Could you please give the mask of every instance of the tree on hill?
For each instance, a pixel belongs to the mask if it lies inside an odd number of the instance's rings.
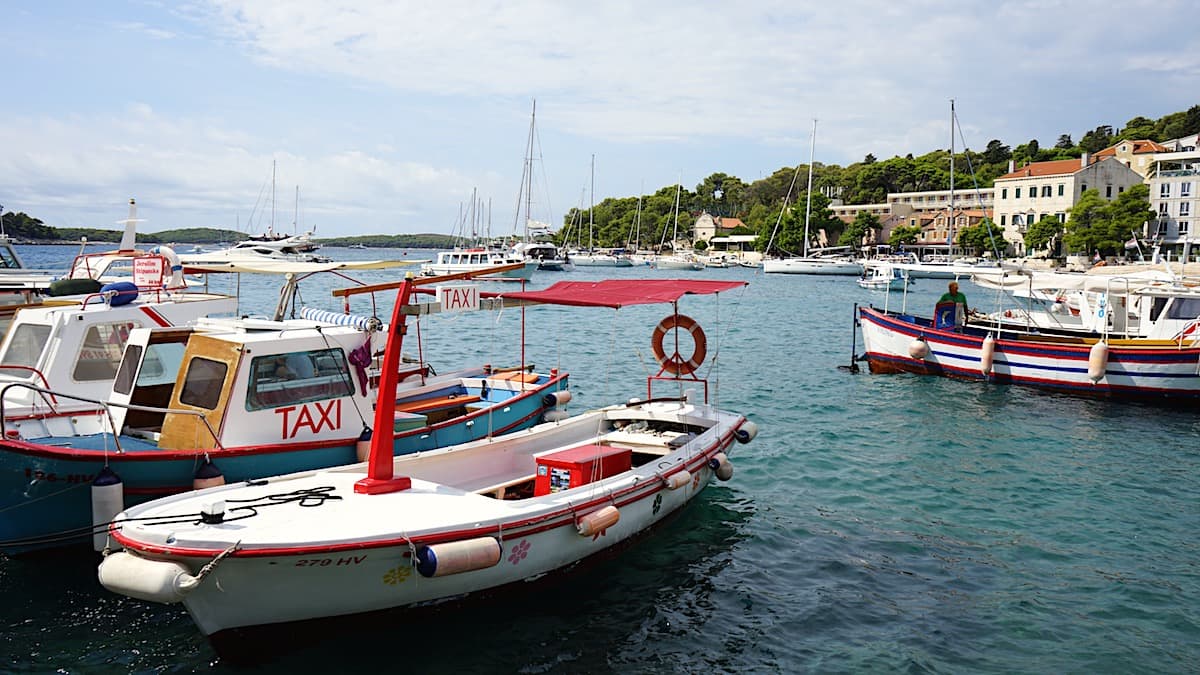
[[[1055,215],[1047,215],[1037,222],[1029,225],[1023,239],[1027,250],[1033,251],[1056,247],[1062,237],[1064,226]],[[1057,254],[1056,250],[1050,250],[1050,254]]]
[[[1075,145],[1070,134],[1061,134],[1054,148],[1069,150],[1073,149]]]
[[[908,226],[902,225],[893,229],[888,240],[888,244],[894,249],[900,248],[901,246],[915,244],[921,233],[921,228],[918,226]]]
[[[1083,151],[1090,153],[1094,153],[1109,147],[1112,143],[1114,136],[1112,127],[1109,125],[1102,125],[1093,130],[1085,133],[1079,144],[1079,148]]]
[[[878,232],[881,226],[877,216],[866,211],[859,211],[852,222],[844,229],[837,241],[837,245],[858,247],[862,245],[869,232]]]
[[[1124,243],[1149,220],[1156,216],[1149,206],[1149,188],[1143,184],[1138,184],[1121,193],[1114,202],[1105,202],[1094,189],[1084,192],[1079,201],[1072,209],[1064,237],[1069,251],[1079,253],[1098,251],[1103,255],[1119,254],[1124,252]]]
[[[960,248],[975,255],[981,255],[988,252],[1002,255],[1007,245],[1002,236],[1001,230],[994,225],[990,220],[985,219],[977,224],[961,228],[958,232],[956,242]]]

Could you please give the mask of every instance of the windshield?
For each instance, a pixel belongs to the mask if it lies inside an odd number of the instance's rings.
[[[17,366],[36,367],[49,340],[51,326],[38,324],[21,324],[16,327],[0,361],[0,365],[7,366]]]

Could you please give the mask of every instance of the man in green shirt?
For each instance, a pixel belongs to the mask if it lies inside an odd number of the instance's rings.
[[[959,284],[955,281],[950,281],[948,287],[948,292],[943,294],[938,301],[938,305],[945,303],[953,303],[955,307],[954,327],[959,327],[965,324],[966,318],[968,311],[967,301],[965,295],[959,291]]]

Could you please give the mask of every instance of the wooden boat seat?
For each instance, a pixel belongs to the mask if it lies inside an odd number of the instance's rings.
[[[519,382],[529,384],[537,382],[539,377],[537,374],[518,371],[498,373],[491,376],[487,379],[498,380],[502,380]]]
[[[475,395],[451,395],[422,399],[406,402],[397,402],[396,411],[414,413],[425,413],[442,409],[461,406],[472,403],[480,402],[481,398]]]
[[[472,490],[477,494],[488,496],[501,500],[505,499],[506,491],[512,488],[526,484],[532,485],[533,481],[537,478],[535,474],[527,474],[508,479],[502,482]]]

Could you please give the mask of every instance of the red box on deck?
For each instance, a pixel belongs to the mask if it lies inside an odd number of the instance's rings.
[[[630,470],[632,462],[632,449],[612,446],[584,445],[537,457],[537,464],[534,496],[541,496],[577,487]]]

